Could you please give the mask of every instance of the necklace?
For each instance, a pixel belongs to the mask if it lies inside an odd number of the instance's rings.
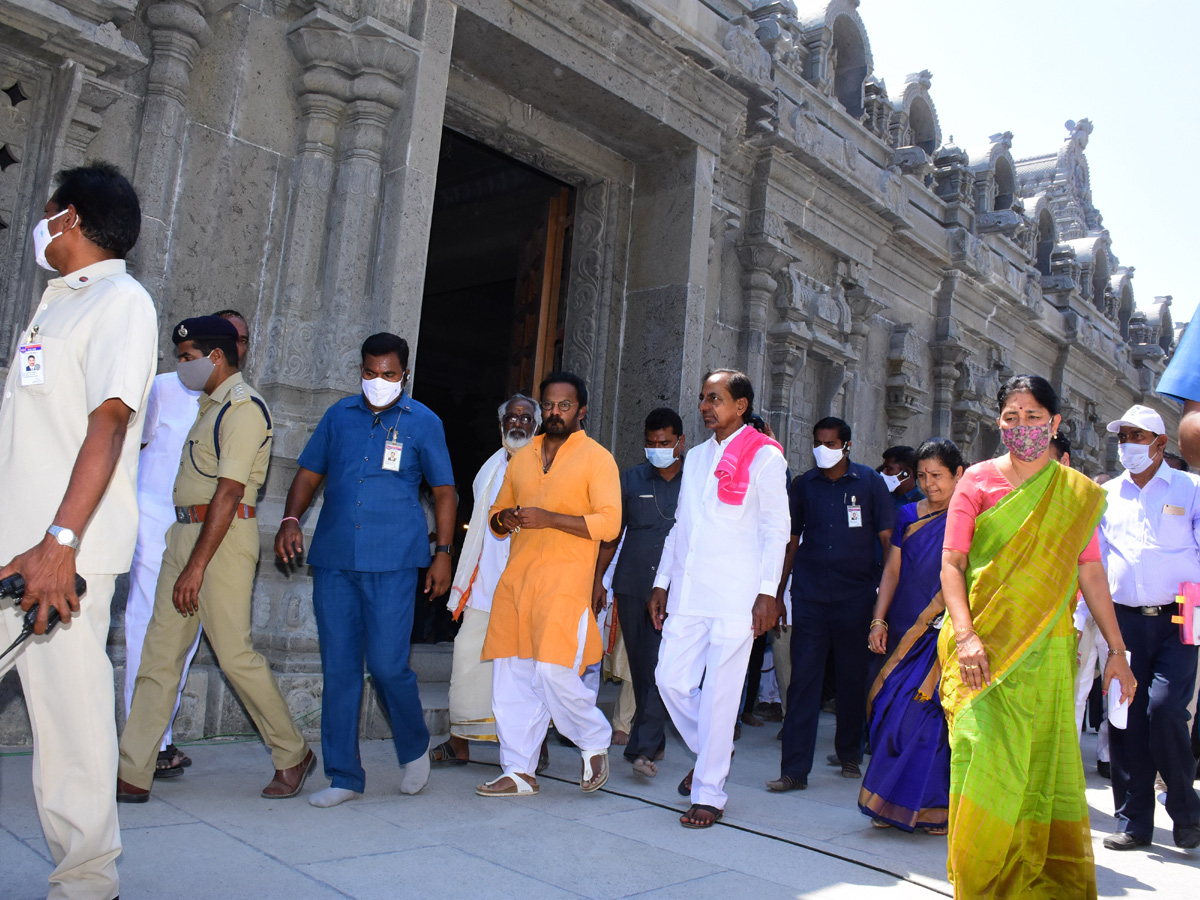
[[[660,505],[657,490],[657,483],[662,478],[657,478],[651,482],[652,491],[655,507],[661,519],[674,523],[676,517],[665,515]]]

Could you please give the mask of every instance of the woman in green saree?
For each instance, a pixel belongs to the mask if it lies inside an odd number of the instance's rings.
[[[1104,672],[1104,688],[1116,677],[1124,699],[1131,700],[1136,686],[1127,662],[1095,536],[1105,502],[1103,490],[1081,474],[1051,460],[1048,443],[1060,424],[1058,399],[1048,381],[1037,376],[1015,376],[999,389],[999,424],[1007,455],[970,467],[960,481],[948,510],[941,579],[948,614],[939,639],[942,700],[949,726],[951,757],[948,872],[958,898],[1096,898],[1095,870],[1074,713],[1075,644],[1070,607],[1080,590],[1111,650]]]

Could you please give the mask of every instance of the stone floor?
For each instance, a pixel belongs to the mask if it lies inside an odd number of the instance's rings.
[[[538,798],[482,800],[473,793],[474,785],[495,775],[496,750],[484,751],[484,763],[437,770],[420,796],[402,796],[389,742],[363,744],[369,791],[362,800],[328,810],[313,809],[304,799],[268,803],[257,795],[270,776],[269,757],[259,743],[209,743],[188,748],[195,764],[182,778],[158,783],[148,805],[120,807],[125,851],[120,863],[123,900],[246,898],[281,900],[336,898],[618,898],[812,898],[848,900],[870,895],[903,900],[948,896],[944,839],[871,828],[854,807],[858,784],[823,766],[814,772],[807,792],[772,796],[761,785],[778,772],[777,725],[744,729],[731,774],[727,817],[710,831],[688,831],[676,824],[682,802],[674,788],[691,763],[677,737],[672,739],[657,779],[640,779],[616,755],[613,776],[601,794],[583,797],[578,790],[579,756],[563,746],[552,746],[552,765]],[[1169,822],[1160,809],[1157,842],[1149,851],[1116,854],[1099,844],[1111,827],[1111,793],[1089,765],[1089,794],[1101,897],[1194,897],[1200,870],[1200,851],[1182,852],[1171,844]],[[42,898],[50,865],[32,800],[27,755],[0,755],[0,896],[10,900]],[[822,715],[820,756],[832,742],[832,717]],[[1085,759],[1094,759],[1093,738],[1085,738]],[[324,777],[315,775],[305,793],[325,785]]]

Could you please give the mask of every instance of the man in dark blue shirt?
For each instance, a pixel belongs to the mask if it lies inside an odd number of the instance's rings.
[[[637,773],[653,778],[657,773],[656,760],[665,747],[665,730],[668,714],[660,696],[654,674],[662,636],[652,620],[647,607],[666,537],[674,524],[681,483],[681,473],[686,442],[681,417],[671,408],[656,408],[649,413],[644,424],[646,461],[621,473],[623,542],[612,580],[617,615],[627,654],[636,705],[635,715],[624,754]],[[601,544],[597,564],[593,607],[601,606],[606,593],[602,579],[617,549],[619,540]]]
[[[851,427],[840,418],[826,417],[814,426],[813,451],[817,466],[794,480],[789,492],[793,528],[780,587],[780,609],[788,575],[792,575],[793,622],[791,645],[792,675],[788,692],[780,778],[767,783],[772,791],[804,789],[813,763],[822,682],[828,654],[833,656],[836,686],[837,726],[835,736],[836,755],[845,777],[859,777],[866,710],[867,676],[870,659],[867,637],[881,573],[878,550],[889,542],[896,508],[882,476],[866,466],[850,462]]]
[[[324,501],[307,561],[314,571],[313,600],[323,669],[322,738],[324,769],[332,785],[309,798],[313,806],[328,807],[362,795],[365,775],[357,749],[364,661],[390,717],[398,760],[405,769],[400,791],[416,794],[427,781],[429,735],[409,655],[418,569],[428,567],[424,590],[431,598],[447,592],[451,579],[451,545],[456,507],[454,480],[442,424],[431,410],[410,398],[403,389],[409,373],[407,342],[393,334],[381,333],[370,336],[362,346],[362,393],[337,402],[326,412],[298,460],[299,468],[289,491],[275,547],[278,558],[290,564],[304,549],[299,519],[308,508],[319,485],[325,481]],[[431,563],[425,514],[418,499],[422,480],[433,488],[437,544]]]
[[[911,446],[897,445],[887,449],[882,453],[883,462],[878,471],[882,475],[887,486],[891,493],[897,511],[907,504],[917,502],[925,497],[917,485],[916,452]]]

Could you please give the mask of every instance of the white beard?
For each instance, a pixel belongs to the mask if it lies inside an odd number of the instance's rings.
[[[509,454],[513,454],[530,443],[532,439],[531,434],[520,438],[513,437],[511,432],[502,436],[502,444]]]

